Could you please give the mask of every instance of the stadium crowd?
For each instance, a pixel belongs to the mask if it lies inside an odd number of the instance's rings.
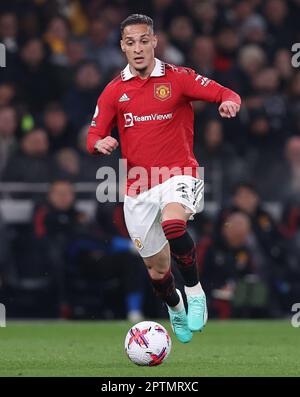
[[[218,115],[216,106],[205,103],[195,103],[195,155],[205,170],[206,200],[215,203],[216,212],[199,214],[189,226],[197,241],[198,264],[202,282],[208,294],[211,315],[221,318],[238,317],[278,317],[289,313],[292,303],[300,301],[300,67],[292,66],[292,44],[299,42],[300,0],[151,0],[147,1],[111,0],[21,0],[0,2],[0,41],[6,47],[6,67],[0,69],[0,182],[50,183],[47,195],[32,194],[34,209],[30,224],[7,225],[0,216],[0,301],[4,301],[16,316],[51,315],[65,318],[87,316],[96,311],[104,318],[127,316],[133,320],[144,314],[155,316],[164,315],[164,311],[148,289],[145,272],[140,259],[132,247],[124,222],[121,203],[98,204],[95,217],[90,218],[75,205],[80,195],[75,193],[74,182],[96,182],[96,171],[102,165],[118,168],[119,150],[105,158],[88,156],[85,146],[86,136],[99,94],[106,84],[120,72],[126,63],[119,47],[119,24],[130,13],[144,13],[152,17],[159,40],[156,57],[168,63],[186,66],[235,90],[242,96],[242,108],[238,119],[222,120]],[[268,208],[267,203],[276,203],[280,210],[276,217]],[[96,201],[95,192],[84,197]],[[38,302],[43,302],[43,308],[38,309]]]

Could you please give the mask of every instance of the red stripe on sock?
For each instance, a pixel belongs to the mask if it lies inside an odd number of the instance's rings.
[[[162,222],[161,224],[166,237],[168,240],[182,236],[185,233],[186,229],[186,222],[182,220],[176,219],[172,219],[174,220],[167,220]]]

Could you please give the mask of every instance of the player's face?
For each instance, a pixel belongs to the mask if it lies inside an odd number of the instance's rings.
[[[147,70],[153,67],[154,63],[154,50],[157,44],[157,39],[148,25],[142,24],[138,24],[136,25],[130,25],[125,27],[122,38],[121,43],[121,47],[127,58],[129,65],[133,68],[138,72],[147,72]]]

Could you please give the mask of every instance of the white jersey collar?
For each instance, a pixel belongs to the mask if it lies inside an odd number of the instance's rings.
[[[160,77],[165,75],[165,63],[156,58],[155,59],[155,66],[153,70],[150,75],[150,77]],[[130,69],[129,64],[121,71],[121,77],[122,81],[126,81],[132,79],[130,78],[136,77],[131,73]]]

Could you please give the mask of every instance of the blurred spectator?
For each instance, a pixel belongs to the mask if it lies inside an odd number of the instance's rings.
[[[200,162],[200,166],[204,167],[205,179],[206,183],[210,186],[211,194],[211,198],[219,202],[225,200],[228,196],[230,191],[235,184],[245,176],[245,166],[242,161],[236,154],[233,147],[224,141],[223,128],[221,122],[217,120],[211,120],[205,125],[204,136],[204,141],[200,148],[195,150]]]
[[[2,82],[4,83],[0,84],[0,108],[6,106],[12,105],[13,102],[16,97],[16,90],[14,84],[10,82]]]
[[[57,152],[56,151],[65,147],[73,146],[76,140],[75,132],[72,127],[68,121],[67,116],[62,106],[58,103],[49,103],[45,109],[43,121],[44,121],[44,127],[48,134],[49,144],[49,153]]]
[[[89,22],[84,10],[85,3],[79,0],[74,0],[72,1],[68,1],[68,2],[67,6],[66,3],[61,3],[65,6],[64,9],[65,10],[64,15],[67,17],[71,27],[72,31],[75,35],[81,35],[87,32]]]
[[[289,14],[289,10],[287,1],[283,0],[267,0],[264,5],[263,10],[264,15],[268,24],[269,40],[268,44],[273,51],[277,47],[289,48],[293,40],[292,28],[291,19]]]
[[[107,3],[105,7],[101,12],[101,19],[105,21],[108,25],[110,30],[108,41],[117,48],[119,48],[120,32],[120,25],[123,20],[127,17],[127,10],[121,6],[115,3],[115,4],[111,3]]]
[[[281,220],[281,231],[283,235],[287,241],[288,250],[293,253],[297,260],[295,264],[295,270],[300,277],[300,260],[299,262],[300,254],[300,198],[299,200],[300,194],[299,188],[298,190],[288,197],[285,202],[283,208]]]
[[[171,21],[169,29],[169,35],[170,43],[176,47],[183,53],[186,58],[192,45],[194,33],[194,30],[191,18],[184,16],[177,16]]]
[[[109,156],[101,156],[103,157],[95,156],[91,156],[87,153],[86,144],[86,139],[89,127],[89,125],[85,125],[79,132],[78,136],[77,145],[76,149],[79,154],[80,158],[80,178],[84,181],[96,182],[96,176],[97,170],[101,167],[112,167],[115,171],[118,179],[119,159],[121,155],[119,147]]]
[[[234,23],[238,26],[242,25],[246,21],[253,15],[255,6],[254,2],[244,0],[236,2],[233,4],[232,17]]]
[[[168,28],[171,22],[176,16],[183,15],[187,14],[187,8],[185,3],[180,0],[154,0],[149,2],[144,2],[143,7],[139,1],[138,6],[140,7],[142,6],[146,15],[150,15],[153,19],[155,23],[155,29],[158,31],[162,30],[166,31]],[[131,6],[131,12],[134,13],[136,12],[137,8],[131,5],[132,2],[128,2]]]
[[[252,94],[251,83],[252,80],[263,67],[266,62],[266,56],[261,48],[256,45],[252,44],[247,45],[242,47],[239,52],[238,59],[238,66],[240,70],[240,89],[242,94],[247,95]]]
[[[17,115],[13,107],[6,107],[0,108],[0,178],[4,167],[5,169],[7,161],[16,146]]]
[[[49,144],[46,132],[42,129],[36,129],[32,130],[22,137],[20,144],[20,149],[9,157],[7,165],[3,172],[3,181],[24,182],[46,182],[50,180],[51,172],[51,167],[48,155],[48,148]]]
[[[239,75],[239,71],[237,69],[236,61],[240,45],[240,38],[237,31],[234,27],[230,26],[226,26],[219,29],[215,37],[215,49],[216,54],[214,58],[214,78],[221,84],[225,86],[230,86],[233,90],[240,91]]]
[[[49,46],[52,54],[51,56],[51,60],[54,64],[63,65],[67,64],[66,47],[70,32],[68,21],[64,18],[60,16],[52,18],[49,22],[44,35],[44,40]]]
[[[87,58],[92,61],[97,63],[104,74],[115,68],[120,68],[126,64],[125,60],[120,49],[109,43],[110,28],[106,22],[102,19],[95,19],[90,22],[89,28],[89,32],[85,42],[85,46],[87,53]]]
[[[190,2],[190,10],[189,8],[190,13],[193,17],[194,23],[197,30],[197,33],[205,35],[212,35],[216,33],[218,20],[218,16],[217,3],[205,0],[200,2]]]
[[[91,158],[95,161],[85,162],[85,156],[80,155],[77,151],[71,148],[66,147],[57,151],[54,157],[53,167],[52,172],[53,178],[58,179],[66,179],[73,182],[97,182],[96,178],[96,174],[99,167],[105,165],[97,158]],[[92,196],[94,197],[94,193]]]
[[[275,184],[275,176],[274,171],[278,172],[279,164],[281,164],[283,159],[280,148],[280,143],[282,144],[284,137],[281,131],[277,131],[271,128],[270,119],[263,110],[250,112],[250,116],[248,133],[245,150],[246,151],[245,155],[248,173],[249,177],[253,179],[258,188],[258,190],[264,200],[269,200],[274,201],[284,192],[278,190],[277,182]],[[278,179],[282,172],[275,174]],[[273,173],[274,178],[271,177]]]
[[[75,77],[78,67],[86,61],[86,49],[83,43],[83,39],[71,37],[65,44],[64,61],[60,63],[57,67],[57,75],[59,83],[64,93],[71,89],[75,81]]]
[[[227,26],[219,30],[216,36],[216,40],[217,56],[215,60],[215,64],[216,70],[222,72],[226,72],[233,68],[235,60],[238,50],[240,42],[239,36],[237,34],[236,30],[231,27]],[[231,82],[234,83],[234,81]]]
[[[288,108],[289,106],[289,112],[293,121],[295,122],[299,116],[300,112],[300,71],[296,71],[289,83],[288,87],[289,101]]]
[[[190,54],[192,64],[194,69],[201,74],[206,75],[204,76],[212,77],[214,70],[215,51],[214,42],[211,37],[202,36],[198,36],[195,40]]]
[[[74,86],[67,93],[64,99],[64,104],[66,112],[71,122],[72,122],[76,129],[80,128],[90,120],[94,109],[91,109],[91,104],[96,104],[102,87],[102,76],[99,70],[95,64],[91,62],[86,62],[78,67],[75,77]]]
[[[41,20],[41,16],[36,13],[36,12],[37,11],[32,8],[27,7],[26,10],[27,11],[23,10],[22,17],[19,21],[20,25],[19,26],[20,33],[20,37],[27,38],[32,38],[40,36],[42,23]]]
[[[33,220],[36,239],[36,244],[48,261],[59,287],[60,313],[61,317],[68,317],[72,315],[72,308],[70,300],[69,291],[72,286],[72,281],[79,277],[82,283],[87,281],[87,287],[96,280],[108,283],[113,279],[117,278],[121,280],[122,290],[125,295],[125,307],[128,318],[132,321],[139,321],[142,317],[142,290],[141,283],[143,275],[143,267],[138,256],[131,253],[131,242],[129,238],[125,249],[119,240],[113,239],[111,235],[106,235],[102,224],[100,223],[100,233],[93,228],[84,214],[76,209],[75,204],[76,197],[72,183],[62,180],[57,180],[51,184],[45,204],[37,207]],[[99,296],[102,291],[98,291]],[[107,302],[108,307],[111,302]]]
[[[155,53],[157,58],[165,62],[177,65],[179,66],[184,64],[184,57],[182,53],[175,47],[169,43],[169,40],[167,35],[163,32],[159,32],[157,35],[158,39],[158,42]]]
[[[239,212],[230,215],[222,222],[221,233],[218,239],[205,245],[205,249],[201,248],[204,243],[203,240],[198,247],[198,257],[201,275],[204,287],[208,294],[210,305],[212,315],[216,315],[220,318],[228,318],[233,315],[250,317],[258,314],[258,309],[265,309],[267,302],[267,291],[256,273],[255,266],[251,250],[247,244],[251,235],[251,224],[248,216]]]
[[[35,211],[33,221],[36,248],[45,259],[48,264],[50,274],[48,275],[54,278],[58,289],[61,316],[69,316],[68,309],[66,305],[66,286],[65,284],[67,247],[75,236],[83,230],[87,224],[87,219],[85,215],[75,209],[75,194],[74,189],[70,182],[61,180],[57,180],[51,184],[47,197],[47,202],[43,205],[38,206]]]
[[[284,152],[284,157],[283,161],[276,161],[270,168],[257,168],[257,170],[260,174],[255,177],[260,191],[264,200],[276,201],[277,200],[284,202],[296,194],[299,194],[300,176],[300,137],[295,136],[290,138],[289,138],[285,145]],[[278,186],[279,183],[280,189]]]
[[[5,46],[7,51],[11,53],[16,53],[18,50],[18,20],[15,14],[13,13],[8,12],[1,15],[0,16],[0,40]]]
[[[285,146],[284,160],[280,160],[280,156],[276,158],[276,153],[265,151],[265,159],[264,156],[264,151],[261,147],[260,158],[251,172],[256,183],[260,194],[263,200],[275,201],[279,200],[283,202],[289,197],[299,191],[299,182],[300,178],[299,173],[300,143],[300,137],[290,137]],[[278,153],[279,148],[274,145],[274,150],[276,147]]]
[[[256,237],[255,248],[257,252],[264,251],[260,254],[265,256],[265,259],[261,259],[261,275],[268,271],[270,262],[266,265],[266,261],[270,261],[275,262],[281,266],[285,263],[285,255],[283,247],[283,242],[279,230],[279,226],[268,212],[262,207],[261,200],[254,186],[248,183],[240,183],[235,187],[230,208],[225,209],[219,214],[218,227],[224,222],[229,213],[238,212],[243,212],[248,216],[251,222],[253,234]],[[259,260],[257,260],[258,265]]]
[[[74,68],[81,63],[86,59],[86,50],[81,40],[73,38],[71,38],[66,44],[66,55],[67,59],[66,62],[66,66],[70,69]]]
[[[285,279],[277,287],[280,293],[281,301],[281,308],[284,313],[289,313],[291,305],[295,302],[299,302],[300,298],[300,260],[299,262],[300,254],[300,207],[299,192],[286,200],[283,209],[281,223],[282,221],[281,231],[286,240],[285,241],[285,246],[289,256],[289,261],[285,265],[287,274]]]
[[[46,236],[63,240],[68,240],[71,235],[83,225],[87,222],[85,215],[75,209],[75,192],[71,183],[66,180],[56,180],[51,185],[48,192],[46,205],[42,205],[36,210],[34,218],[35,233],[36,237],[41,238]]]
[[[270,314],[278,313],[282,314],[288,312],[292,301],[288,298],[288,294],[295,297],[298,296],[296,292],[300,281],[300,271],[297,258],[299,258],[294,249],[291,249],[282,238],[280,232],[279,223],[275,221],[268,211],[263,208],[259,195],[253,185],[246,183],[240,183],[235,189],[232,200],[232,206],[222,211],[219,215],[217,230],[221,231],[221,226],[225,221],[230,213],[241,212],[245,213],[250,219],[252,227],[252,234],[248,241],[249,248],[251,248],[256,265],[256,272],[260,277],[269,287],[269,292],[272,299],[272,303],[270,303]]]
[[[284,48],[281,48],[277,50],[275,54],[274,59],[275,66],[279,74],[282,84],[285,84],[292,78],[293,74],[293,70],[291,62],[290,51]]]
[[[281,144],[284,140],[284,130],[287,126],[287,102],[284,94],[280,92],[280,80],[278,71],[274,68],[265,68],[257,73],[257,75],[253,77],[252,82],[253,89],[260,99],[256,106],[258,111],[259,110],[263,109],[268,117],[270,126],[272,130],[277,136],[277,138]]]
[[[23,46],[20,53],[21,61],[18,71],[18,75],[15,77],[23,99],[29,108],[29,110],[35,113],[42,111],[46,104],[50,101],[58,99],[60,94],[59,84],[58,86],[55,70],[51,64],[47,61],[44,47],[42,41],[39,39],[29,39]]]
[[[240,31],[242,39],[246,43],[257,44],[266,49],[267,35],[267,28],[266,23],[264,19],[261,15],[256,14],[252,14],[244,21],[240,27]]]
[[[56,153],[54,157],[54,175],[55,179],[65,179],[69,180],[73,182],[78,182],[83,180],[80,174],[81,169],[80,158],[78,154],[74,149],[70,148],[63,148]]]
[[[285,153],[286,159],[288,163],[289,171],[286,175],[286,180],[288,180],[288,188],[286,191],[290,196],[295,195],[300,193],[300,137],[297,136],[290,138],[287,142],[285,149]]]

